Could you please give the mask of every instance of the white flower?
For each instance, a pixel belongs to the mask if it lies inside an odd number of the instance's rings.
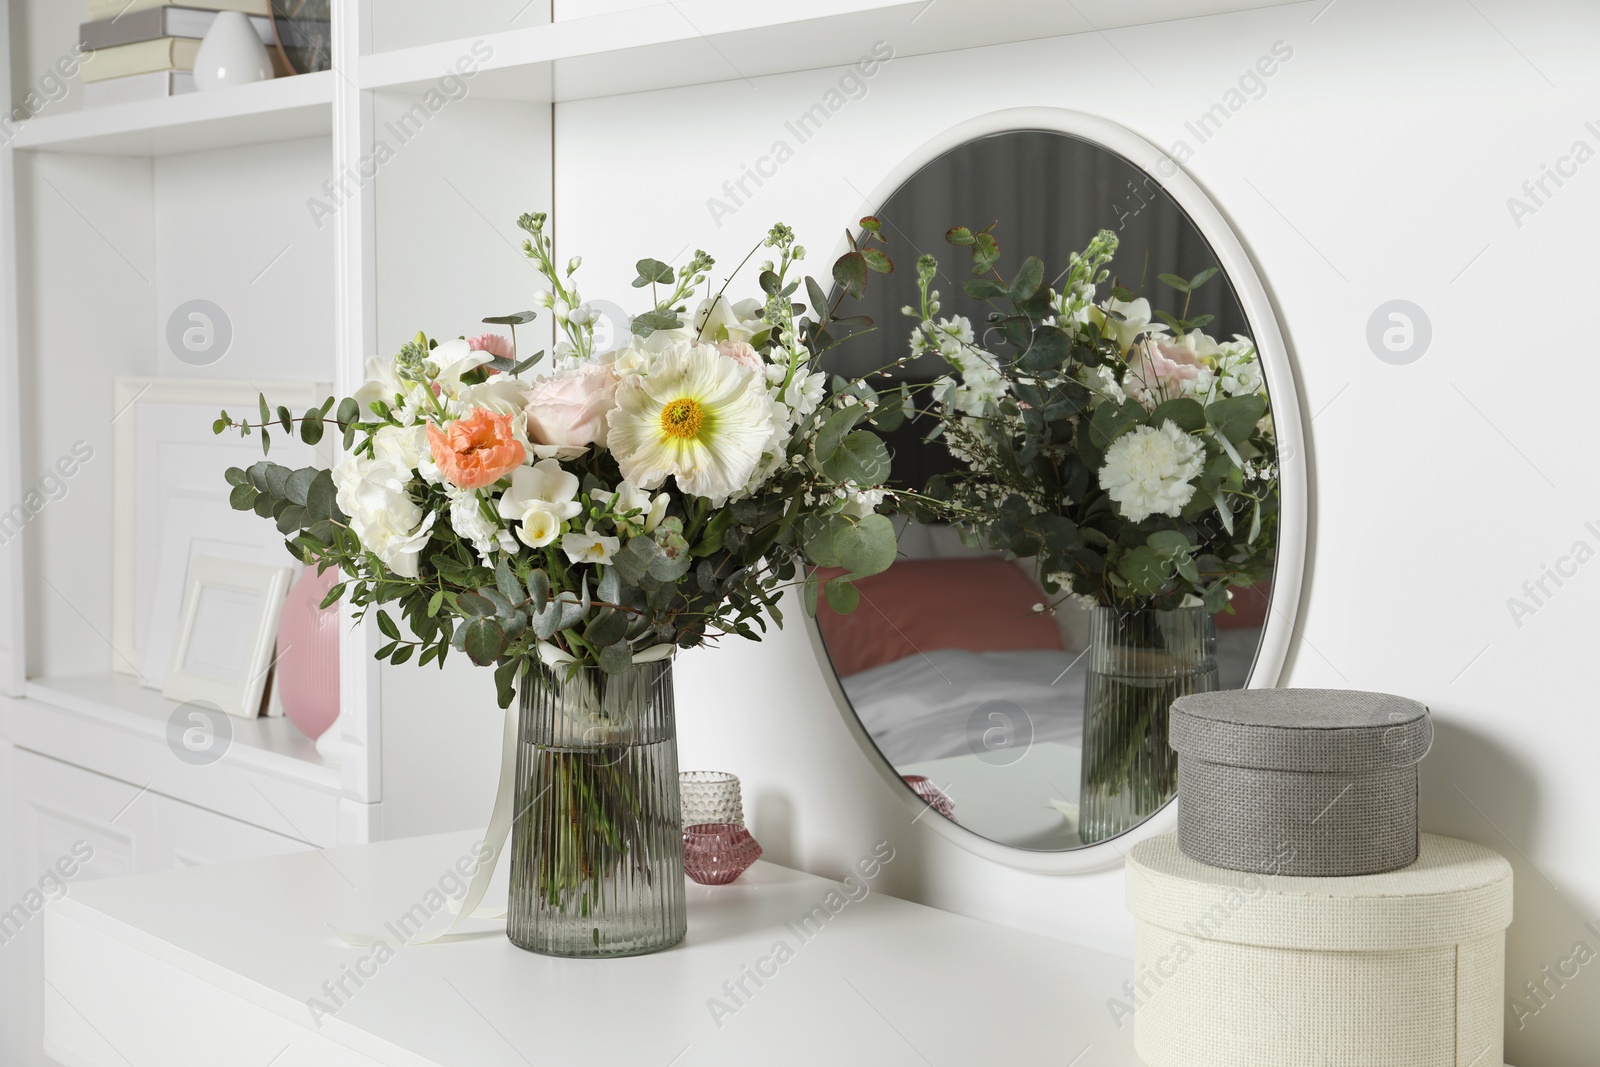
[[[683,493],[723,500],[747,483],[771,434],[771,409],[762,375],[722,355],[714,345],[674,345],[661,353],[648,376],[625,379],[618,388],[615,407],[608,417],[608,443],[625,479],[642,489],[656,489],[671,475]]]
[[[816,410],[825,395],[827,373],[819,372],[807,374],[802,371],[796,371],[780,399],[796,417],[802,418]],[[776,368],[780,371],[779,380],[782,380],[782,368]]]
[[[457,408],[464,414],[475,408],[483,408],[495,414],[520,415],[528,402],[528,387],[526,383],[505,375],[495,375],[480,384],[460,388],[456,396]]]
[[[854,489],[845,492],[845,503],[840,513],[856,518],[863,518],[874,512],[881,503],[885,494],[883,489]]]
[[[582,504],[575,499],[580,487],[579,478],[564,469],[556,459],[544,459],[530,466],[521,467],[511,473],[512,484],[499,499],[497,509],[502,518],[521,523],[515,535],[531,548],[541,548],[554,541],[564,523],[582,513]]]
[[[1236,334],[1234,340],[1218,346],[1217,374],[1222,390],[1230,396],[1258,394],[1265,386],[1256,350],[1249,338]]]
[[[620,547],[619,538],[597,535],[591,526],[581,533],[569,533],[562,538],[561,547],[572,563],[579,564],[587,563],[609,565],[612,561],[612,556]]]
[[[669,495],[664,493],[653,496],[624,480],[619,484],[615,493],[599,490],[591,491],[590,496],[594,501],[603,505],[610,504],[614,514],[624,516],[631,512],[638,513],[621,520],[629,525],[642,528],[644,533],[653,533],[665,515],[670,499]]]
[[[405,471],[418,470],[426,460],[431,466],[431,456],[424,424],[409,427],[384,426],[375,433],[373,451],[376,459],[391,463]]]
[[[958,315],[948,319],[942,319],[937,323],[936,332],[940,351],[947,359],[958,358],[963,348],[973,343],[974,335],[970,322],[966,317]]]
[[[397,395],[405,399],[403,403],[409,404],[412,398],[418,395],[419,383],[400,379],[395,359],[375,356],[367,359],[365,365],[368,379],[354,392],[353,397],[359,404],[362,414],[366,416],[372,403],[380,401],[393,406]]]
[[[369,459],[350,452],[332,470],[338,508],[351,518],[350,525],[365,549],[374,553],[388,568],[401,577],[418,577],[420,552],[428,543],[436,515],[426,512],[410,497],[409,486],[414,478],[414,472],[386,459]]]
[[[1196,488],[1189,482],[1200,475],[1204,465],[1204,449],[1199,441],[1186,434],[1171,421],[1164,421],[1159,429],[1142,425],[1117,438],[1107,451],[1098,481],[1130,521],[1139,522],[1154,514],[1176,517],[1193,496]]]
[[[1120,404],[1127,399],[1127,395],[1118,380],[1115,372],[1106,363],[1093,368],[1080,368],[1079,380],[1099,397]]]
[[[724,340],[748,343],[755,335],[770,328],[761,318],[764,306],[760,300],[749,299],[731,303],[722,295],[713,299],[702,300],[697,308],[693,321],[694,339],[713,343]]]
[[[466,339],[459,338],[438,344],[428,358],[440,368],[434,380],[440,385],[440,394],[449,399],[457,399],[462,391],[461,377],[495,358],[491,353],[484,351],[474,351]]]
[[[1105,302],[1103,311],[1121,314],[1120,319],[1111,314],[1102,313],[1099,317],[1103,320],[1103,330],[1106,335],[1115,338],[1121,350],[1125,352],[1139,336],[1167,333],[1167,325],[1151,322],[1152,314],[1149,302],[1146,298],[1138,298],[1132,301],[1123,301],[1112,298]]]
[[[449,523],[457,535],[467,540],[485,563],[490,565],[495,551],[501,547],[499,536],[501,527],[483,510],[481,495],[475,490],[461,490],[453,488],[449,495]]]

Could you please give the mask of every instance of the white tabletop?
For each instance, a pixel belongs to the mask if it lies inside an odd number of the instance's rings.
[[[386,962],[333,936],[327,924],[375,933],[418,903],[477,839],[474,834],[448,834],[76,885],[46,916],[46,1040],[48,1053],[70,1067],[214,1067],[218,1065],[476,1067],[581,1063],[679,1067],[720,1064],[1029,1065],[1135,1067],[1131,1025],[1118,1030],[1106,1006],[1132,972],[1131,962],[890,898],[861,882],[843,885],[763,862],[730,887],[689,886],[689,936],[681,946],[651,956],[599,961],[558,960],[518,950],[495,923],[475,923],[476,934],[447,942],[400,947]],[[342,979],[350,995],[334,999],[323,986]],[[310,998],[337,1011],[314,1020]],[[800,928],[807,913],[830,916]]]

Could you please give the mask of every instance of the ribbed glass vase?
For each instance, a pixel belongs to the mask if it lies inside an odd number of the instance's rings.
[[[1203,607],[1157,610],[1123,611],[1100,605],[1091,612],[1085,698],[1079,834],[1086,844],[1111,838],[1143,822],[1177,791],[1177,755],[1168,745],[1169,706],[1181,695],[1218,689],[1215,618]]]
[[[685,892],[671,661],[637,664],[621,675],[607,675],[595,667],[537,665],[526,678],[521,692],[515,817],[512,835],[508,936],[518,946],[538,953],[568,957],[626,956],[658,951],[678,943],[686,933]]]

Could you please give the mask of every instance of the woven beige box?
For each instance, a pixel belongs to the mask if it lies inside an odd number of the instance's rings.
[[[1504,857],[1475,844],[1424,834],[1417,862],[1399,871],[1343,878],[1299,877],[1234,871],[1202,864],[1181,852],[1174,833],[1136,845],[1128,859],[1127,900],[1136,920],[1135,977],[1111,1011],[1132,1017],[1137,1052],[1148,1067],[1483,1067],[1503,1063],[1504,932],[1512,918],[1512,872]]]

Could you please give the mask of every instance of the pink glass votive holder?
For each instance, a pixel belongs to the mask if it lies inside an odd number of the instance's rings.
[[[703,885],[723,885],[734,881],[762,856],[762,848],[741,823],[702,823],[688,826],[683,830],[685,874],[692,880]]]
[[[921,775],[907,775],[902,778],[918,797],[926,804],[948,820],[956,823],[953,800],[926,777]]]

